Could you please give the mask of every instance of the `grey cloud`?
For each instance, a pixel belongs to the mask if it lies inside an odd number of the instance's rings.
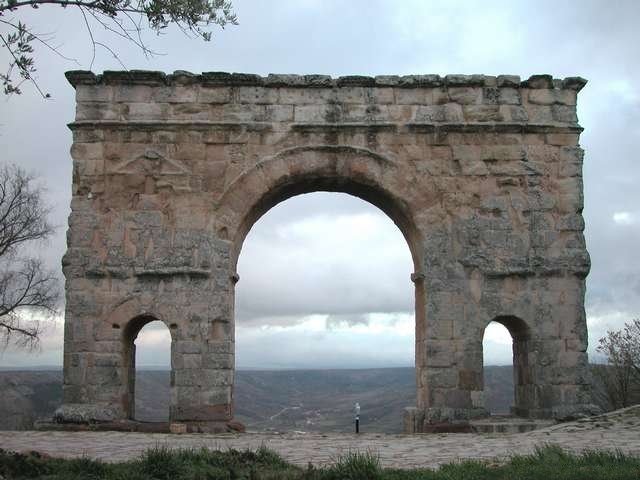
[[[372,335],[358,334],[343,335],[329,331],[323,334],[286,331],[266,331],[258,334],[246,329],[237,332],[236,347],[236,364],[238,368],[344,368],[410,366],[414,363],[414,346],[412,338],[390,335]]]
[[[298,324],[305,320],[305,314],[299,315],[295,314],[289,315],[271,315],[267,313],[247,311],[240,306],[236,306],[235,319],[238,326],[247,327],[257,327],[261,326],[278,327],[286,327]]]
[[[247,238],[240,256],[238,268],[241,280],[236,287],[236,301],[240,323],[262,323],[266,316],[281,317],[285,316],[295,323],[308,314],[352,315],[373,312],[411,312],[413,308],[413,285],[410,280],[413,265],[408,246],[398,229],[384,213],[361,200],[344,194],[315,193],[284,202],[272,211],[277,214],[272,219],[270,211],[254,226]],[[366,214],[375,227],[370,236],[362,239],[357,224],[350,226],[350,220],[357,221],[356,215]],[[324,205],[336,201],[351,215],[341,215],[342,222],[338,225],[334,216],[324,215]],[[302,218],[313,229],[309,232],[297,232],[295,227]],[[306,216],[288,215],[289,209],[304,211]],[[317,233],[318,226],[324,227]]]
[[[369,324],[369,319],[367,315],[363,314],[354,314],[350,315],[329,315],[326,320],[326,329],[331,330],[342,325],[346,325],[352,327],[358,325],[363,325],[365,326]]]

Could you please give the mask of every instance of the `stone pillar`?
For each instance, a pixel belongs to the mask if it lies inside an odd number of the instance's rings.
[[[210,283],[196,295],[203,303],[196,305],[187,305],[183,327],[176,341],[173,360],[172,383],[175,397],[171,409],[171,421],[185,423],[189,431],[202,432],[215,432],[244,429],[241,424],[233,420],[233,392],[235,359],[233,311],[234,305],[233,285],[238,278],[230,273],[232,269],[229,263],[229,243],[214,240],[215,259],[211,273]]]
[[[70,220],[69,250],[65,256],[64,267],[67,283],[67,312],[65,328],[64,403],[56,415],[57,421],[74,423],[119,422],[133,419],[135,412],[135,339],[143,326],[151,320],[161,320],[169,329],[172,338],[171,355],[172,359],[170,421],[186,424],[189,431],[225,431],[242,428],[233,418],[234,337],[233,322],[233,279],[230,275],[229,242],[219,241],[209,231],[173,223],[173,214],[152,210],[115,212],[100,221],[92,222],[97,215],[90,199],[76,196],[72,203],[73,211]],[[180,216],[198,224],[198,211]],[[155,196],[148,196],[145,201],[155,208]],[[109,223],[113,231],[104,231],[102,225]],[[114,244],[103,249],[98,248],[102,242]]]
[[[520,336],[512,337],[513,359],[513,370],[514,402],[511,408],[511,414],[518,417],[531,418],[532,412],[535,387],[532,367],[535,360],[533,352],[534,350],[534,340],[529,336]]]
[[[582,301],[584,293],[584,279],[576,277],[570,277],[550,282],[559,293],[560,300],[551,305],[538,319],[537,329],[538,336],[530,346],[530,369],[533,379],[533,385],[527,385],[527,390],[521,394],[522,403],[529,406],[528,416],[536,418],[552,418],[560,420],[567,420],[598,413],[599,409],[592,403],[590,375],[587,353],[587,333],[585,313]]]
[[[432,239],[432,248],[424,254],[429,265],[425,267],[424,296],[424,322],[417,322],[416,333],[416,358],[418,393],[417,408],[407,410],[404,423],[406,432],[424,432],[456,429],[467,424],[469,419],[486,414],[478,392],[482,390],[482,337],[474,336],[468,305],[472,303],[464,283],[464,273],[456,269],[454,263],[447,260],[450,256],[446,235]]]
[[[474,285],[473,275],[466,280],[449,274],[447,283],[438,280],[447,277],[447,273],[433,268],[435,275],[427,275],[425,324],[417,323],[416,340],[416,363],[418,371],[418,402],[416,408],[406,409],[404,421],[405,432],[461,431],[472,419],[488,415],[484,405],[483,358],[482,341],[485,327],[492,321],[502,323],[509,331],[513,340],[514,394],[513,414],[527,418],[548,418],[562,420],[597,413],[597,409],[591,402],[588,370],[586,324],[583,305],[584,281],[580,275],[483,278],[480,282],[479,295],[474,295],[474,288],[466,288],[465,284]]]
[[[56,411],[55,421],[74,423],[107,422],[126,418],[128,410],[126,361],[120,330],[101,322],[102,306],[96,293],[105,288],[104,281],[97,279],[88,280],[83,273],[87,267],[87,260],[92,253],[87,250],[81,242],[77,241],[74,248],[69,248],[63,259],[63,270],[66,277],[65,346],[63,364],[63,406]],[[70,224],[76,225],[76,229],[69,232],[69,242],[84,235],[79,216],[86,222],[91,219],[80,200],[75,198],[71,207],[75,209],[70,218]]]
[[[233,344],[229,341],[210,342],[204,339],[198,343],[190,340],[178,341],[176,345],[177,359],[182,358],[177,362],[180,366],[175,368],[172,373],[172,382],[175,397],[170,414],[172,422],[187,423],[189,431],[202,431],[207,432],[226,431],[229,423],[233,418],[232,392],[233,384]]]

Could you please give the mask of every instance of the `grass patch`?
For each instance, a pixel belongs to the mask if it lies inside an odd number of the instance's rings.
[[[503,463],[467,461],[445,465],[438,470],[409,470],[383,469],[377,455],[371,452],[350,452],[335,459],[333,465],[320,468],[309,465],[306,469],[290,465],[275,453],[265,448],[254,451],[214,451],[205,449],[173,450],[166,447],[157,447],[146,452],[139,458],[133,461],[111,464],[85,458],[70,460],[55,459],[41,456],[36,453],[20,454],[0,450],[0,478],[15,480],[28,479],[55,480],[280,480],[510,480],[637,480],[640,476],[640,458],[617,452],[590,451],[579,455],[571,455],[555,445],[537,449],[532,455],[516,456]]]

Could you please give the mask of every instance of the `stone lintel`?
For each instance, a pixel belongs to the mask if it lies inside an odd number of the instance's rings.
[[[583,128],[577,125],[516,123],[491,123],[487,122],[477,123],[426,123],[412,122],[404,125],[411,131],[432,132],[473,133],[519,133],[523,134],[530,133],[571,133],[578,134],[582,132]]]
[[[120,268],[107,267],[103,268],[93,268],[86,271],[87,278],[103,278],[107,277],[116,278],[128,278],[132,277],[151,278],[162,278],[180,276],[187,276],[193,278],[207,278],[211,277],[211,270],[207,269],[201,269],[186,267],[171,267],[151,269],[149,268],[135,268],[132,270],[125,268]]]
[[[168,277],[185,275],[194,278],[207,278],[211,277],[211,270],[207,269],[201,269],[186,267],[165,267],[167,268],[145,269],[134,269],[134,275],[137,277],[144,277],[148,278],[159,277]]]
[[[227,122],[205,121],[101,121],[97,121],[80,121],[72,122],[67,124],[68,128],[73,131],[84,129],[129,129],[133,128],[139,130],[165,130],[178,129],[186,127],[198,130],[206,130],[214,128],[234,130],[243,130],[256,132],[272,130],[272,122]]]
[[[361,129],[383,131],[394,131],[401,127],[405,127],[410,131],[431,133],[436,132],[473,133],[563,133],[578,134],[582,132],[583,128],[577,125],[517,123],[493,123],[489,122],[475,123],[440,123],[412,122],[404,124],[385,122],[372,123],[364,122],[326,123],[299,122],[290,124],[292,130],[309,131],[355,130]],[[70,130],[105,128],[111,129],[132,128],[140,130],[162,130],[182,128],[186,127],[199,130],[214,128],[231,129],[245,129],[249,131],[267,131],[272,129],[272,122],[231,122],[209,121],[112,121],[78,121],[67,124]]]

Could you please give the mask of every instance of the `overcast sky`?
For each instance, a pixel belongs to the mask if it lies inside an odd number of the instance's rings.
[[[640,315],[640,187],[640,86],[640,43],[638,35],[640,5],[637,1],[523,2],[469,2],[302,0],[280,1],[234,1],[240,23],[216,34],[211,44],[188,38],[171,28],[163,37],[147,36],[150,47],[163,54],[147,60],[134,46],[120,42],[96,27],[93,34],[116,49],[127,68],[161,70],[220,71],[346,75],[453,73],[518,74],[550,73],[556,77],[580,75],[590,80],[577,101],[580,123],[585,129],[580,142],[586,151],[584,168],[586,237],[593,264],[586,297],[591,350],[604,332]],[[237,362],[239,367],[344,367],[412,365],[414,334],[410,254],[404,239],[390,220],[375,207],[347,195],[318,193],[290,199],[271,210],[254,226],[243,247],[238,267],[241,278],[237,288]],[[67,61],[37,47],[38,82],[53,98],[44,102],[27,84],[23,95],[0,99],[0,160],[19,164],[41,175],[54,209],[57,234],[42,252],[49,264],[58,271],[64,249],[71,180],[70,133],[65,125],[74,118],[74,91],[64,80],[63,71],[90,68],[93,53],[80,14],[71,8],[44,7],[36,11],[24,11],[19,18],[39,32],[51,34],[62,53],[78,62]],[[49,329],[39,354],[6,351],[0,358],[0,366],[62,364],[62,328],[60,323]],[[138,364],[168,364],[168,333],[150,324],[141,334]],[[491,329],[485,336],[486,363],[510,363],[509,340],[501,329]],[[92,70],[122,69],[107,51],[98,49]],[[0,52],[0,61],[7,66],[7,53]]]

